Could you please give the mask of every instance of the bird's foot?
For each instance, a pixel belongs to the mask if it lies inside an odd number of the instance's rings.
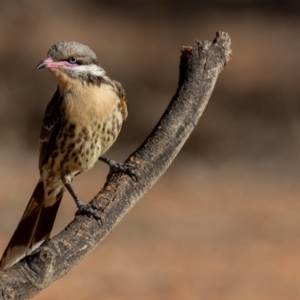
[[[76,214],[84,214],[89,216],[93,216],[96,220],[101,220],[101,217],[99,215],[99,211],[97,214],[97,210],[98,210],[96,206],[92,204],[86,204],[79,200],[72,187],[70,182],[66,182],[65,185],[66,189],[67,189],[75,202],[76,206],[77,206],[78,210]]]
[[[138,177],[135,170],[135,165],[127,162],[123,163],[117,162],[113,160],[106,158],[100,157],[99,160],[109,165],[110,169],[110,173],[115,172],[121,172],[126,174],[130,176],[132,180],[136,182],[138,181]]]
[[[77,206],[78,210],[76,214],[84,214],[89,216],[93,216],[94,218],[98,220],[101,219],[101,218],[97,212],[97,210],[95,206],[91,204],[86,204],[82,202],[82,201],[77,198],[75,201]]]

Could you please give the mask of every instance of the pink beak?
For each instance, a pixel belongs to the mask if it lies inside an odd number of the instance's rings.
[[[66,61],[52,61],[54,60],[50,57],[49,57],[40,63],[38,65],[35,69],[35,71],[36,71],[43,68],[51,68],[68,67],[74,67],[74,64],[71,64]]]

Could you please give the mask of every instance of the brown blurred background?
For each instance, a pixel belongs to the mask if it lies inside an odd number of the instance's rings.
[[[298,1],[243,0],[181,1],[177,0],[151,1],[123,0],[111,1],[51,1],[0,1],[0,249],[4,249],[18,222],[38,178],[38,135],[45,107],[56,87],[55,79],[46,71],[34,72],[34,68],[45,57],[49,47],[60,40],[74,40],[87,44],[96,52],[101,63],[111,77],[121,82],[125,88],[130,102],[130,117],[118,141],[107,155],[118,160],[124,160],[146,137],[158,120],[175,91],[177,85],[180,50],[183,45],[193,45],[196,39],[213,39],[217,30],[227,31],[232,39],[233,58],[220,76],[208,106],[195,131],[172,165],[159,181],[122,221],[97,249],[68,274],[41,293],[34,299],[189,299],[300,299],[300,188],[299,184],[300,118],[299,84],[300,50],[300,5]],[[107,167],[99,163],[88,173],[76,178],[74,183],[78,194],[87,202],[105,182]],[[75,206],[66,194],[53,233],[59,232],[74,216]]]

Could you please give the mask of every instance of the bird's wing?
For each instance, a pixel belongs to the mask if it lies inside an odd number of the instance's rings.
[[[123,124],[127,117],[128,116],[127,103],[126,94],[124,89],[122,85],[117,81],[113,81],[115,85],[116,91],[120,99],[120,101],[121,107],[120,107],[123,118]]]
[[[53,149],[56,140],[61,130],[62,125],[62,121],[60,107],[62,100],[61,96],[58,89],[57,90],[51,100],[47,106],[43,120],[40,134],[39,149],[40,150],[39,165],[40,169],[44,165]]]

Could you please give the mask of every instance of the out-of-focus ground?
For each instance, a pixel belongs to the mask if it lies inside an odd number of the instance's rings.
[[[55,89],[55,79],[46,71],[33,72],[34,68],[46,55],[48,48],[58,41],[66,39],[76,40],[89,45],[97,54],[102,65],[111,77],[120,81],[126,89],[130,105],[130,117],[118,141],[107,156],[122,161],[141,143],[156,123],[175,91],[177,85],[180,50],[182,45],[192,45],[196,39],[213,39],[217,30],[227,31],[232,39],[233,58],[220,76],[208,106],[196,129],[176,160],[160,180],[131,211],[97,249],[68,274],[38,295],[34,299],[174,299],[244,299],[300,299],[300,187],[299,183],[300,122],[299,75],[300,57],[300,9],[296,1],[96,1],[5,1],[0,1],[0,249],[4,249],[18,222],[38,178],[37,162],[38,158],[37,145],[39,130],[45,107]],[[100,189],[106,179],[107,167],[100,163],[93,170],[77,178],[74,183],[77,193],[87,201]],[[73,219],[75,208],[70,197],[66,194],[53,233],[58,232]]]

